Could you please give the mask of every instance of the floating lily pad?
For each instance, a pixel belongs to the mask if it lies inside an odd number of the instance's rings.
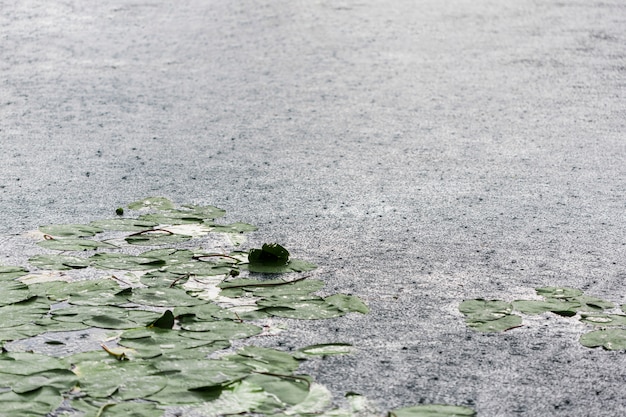
[[[234,322],[229,320],[222,320],[218,321],[197,321],[181,323],[181,328],[193,332],[209,332],[211,336],[214,340],[229,340],[247,338],[258,334],[262,332],[262,328],[251,324]]]
[[[253,346],[248,346],[239,350],[236,355],[227,356],[226,360],[236,361],[251,367],[257,372],[275,373],[282,374],[290,374],[299,368],[299,363],[291,354],[273,349],[264,348]]]
[[[456,417],[475,416],[476,413],[473,409],[466,407],[450,405],[444,405],[435,404],[431,405],[421,405],[396,409],[389,412],[389,417]]]
[[[626,315],[612,314],[583,314],[580,321],[598,326],[626,326]]]
[[[577,297],[583,295],[583,291],[575,288],[563,287],[564,288],[556,287],[543,287],[541,288],[537,288],[536,291],[538,295],[548,298],[567,299]]]
[[[495,300],[473,299],[475,300],[467,300],[462,302],[459,307],[459,311],[466,315],[466,322],[469,327],[475,330],[485,332],[500,332],[521,325],[522,321],[522,317],[512,314],[510,314],[512,310],[512,304],[503,301]]]
[[[351,344],[343,343],[330,343],[326,344],[320,344],[312,345],[301,348],[296,351],[296,358],[305,358],[308,356],[319,356],[336,355],[351,354],[355,352],[355,348]]]
[[[236,222],[231,224],[223,225],[216,224],[212,223],[206,223],[210,228],[211,232],[226,233],[242,233],[255,231],[259,228],[253,225],[245,223]]]
[[[289,261],[283,265],[269,265],[257,263],[253,264],[242,265],[242,269],[243,268],[247,269],[252,272],[272,274],[278,274],[294,272],[304,272],[313,270],[317,267],[315,264],[301,260],[294,259]]]
[[[350,295],[340,294],[336,294],[323,299],[328,303],[336,307],[340,310],[346,312],[356,312],[360,313],[365,314],[369,313],[369,308],[362,300],[357,297]]]
[[[152,221],[160,224],[175,225],[194,223],[202,223],[208,220],[212,220],[221,217],[225,214],[225,211],[213,206],[201,206],[187,205],[180,209],[172,209],[155,213],[146,214],[139,217],[142,220]]]
[[[583,346],[591,348],[600,347],[609,350],[626,350],[626,329],[616,328],[608,329],[594,331],[584,334],[580,338],[580,342]]]
[[[573,301],[566,301],[562,299],[554,298],[550,298],[546,300],[516,300],[512,302],[512,305],[515,310],[525,314],[541,314],[547,312],[552,312],[563,315],[564,314],[568,314],[575,315],[577,310],[583,305],[581,303]]]
[[[62,225],[51,225],[38,227],[40,231],[48,235],[60,238],[71,238],[90,237],[105,230],[91,225],[75,224],[64,224]]]
[[[164,197],[149,197],[129,204],[128,208],[132,210],[150,209],[161,210],[166,210],[173,209],[174,205],[172,201]]]
[[[96,250],[102,248],[117,248],[113,245],[105,242],[79,238],[60,238],[56,239],[47,239],[36,243],[47,249],[66,251],[79,251]]]
[[[87,259],[74,256],[60,255],[52,254],[54,255],[38,255],[30,258],[29,263],[41,269],[58,270],[66,270],[87,268],[91,262]]]
[[[156,229],[132,235],[125,238],[126,242],[132,245],[149,246],[157,246],[169,244],[174,244],[184,242],[192,239],[192,236],[172,233],[164,230]]]
[[[28,274],[28,270],[22,267],[16,266],[6,266],[0,265],[0,281],[4,280],[8,280],[20,277]]]
[[[307,301],[302,301],[286,302],[263,299],[256,304],[265,308],[263,310],[273,316],[296,319],[326,319],[339,317],[347,313],[334,306],[324,301],[313,300]]]
[[[131,295],[127,297],[129,301],[138,304],[150,306],[161,306],[165,307],[184,306],[190,306],[202,304],[207,302],[191,296],[183,290],[175,288],[133,288]]]
[[[28,286],[19,281],[8,281],[0,283],[2,284],[0,295],[0,306],[11,304],[19,302],[24,301],[32,297],[32,294]]]
[[[159,225],[158,223],[150,221],[128,218],[115,218],[113,219],[99,220],[91,222],[92,226],[101,228],[106,230],[115,231],[121,231],[136,232],[145,230],[149,230]]]
[[[128,255],[130,254],[114,253],[98,253],[88,258],[93,262],[93,266],[100,269],[110,269],[134,271],[157,269],[165,265],[165,261],[151,257]]]
[[[49,312],[49,304],[46,300],[39,297],[31,297],[23,301],[12,303],[0,306],[0,328],[9,328],[19,326],[26,324],[32,323],[42,318]]]

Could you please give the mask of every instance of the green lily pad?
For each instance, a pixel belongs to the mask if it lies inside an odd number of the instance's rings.
[[[295,405],[305,400],[308,394],[310,386],[310,381],[304,378],[300,379],[293,378],[289,375],[283,377],[272,375],[254,374],[247,377],[246,381],[252,384],[260,387],[266,392],[279,399],[283,404],[290,405]],[[263,412],[269,410],[258,407],[255,411]],[[273,408],[274,404],[270,404],[270,408]]]
[[[128,417],[163,417],[163,410],[159,408],[156,404],[143,402],[139,403],[129,402],[119,403],[107,404],[98,415],[100,417],[117,417],[121,416]]]
[[[203,223],[208,220],[212,220],[221,217],[225,214],[225,211],[213,206],[201,206],[187,205],[180,209],[172,209],[155,213],[146,214],[139,217],[142,220],[152,221],[160,224],[175,225],[195,223]]]
[[[115,219],[98,220],[90,223],[92,226],[101,228],[106,230],[115,231],[121,231],[136,232],[145,230],[149,230],[159,225],[155,222],[129,218],[113,218]]]
[[[63,399],[59,391],[51,387],[43,387],[20,395],[12,391],[0,392],[0,404],[2,404],[2,411],[6,416],[15,417],[22,417],[45,416],[58,408],[61,404]]]
[[[421,405],[402,408],[393,410],[388,413],[389,417],[456,417],[475,416],[476,413],[473,409],[466,407],[450,405],[444,405],[434,404],[432,405]]]
[[[594,331],[584,334],[580,338],[580,342],[583,346],[591,348],[602,347],[607,350],[626,350],[626,329],[616,328],[607,329]]]
[[[161,306],[165,307],[184,306],[190,306],[202,304],[207,302],[191,296],[181,289],[175,288],[133,288],[131,295],[127,297],[129,301],[138,304],[150,306]]]
[[[467,320],[468,327],[478,331],[485,332],[499,332],[511,329],[512,328],[520,326],[522,323],[522,317],[515,315],[505,315],[497,319],[489,320]]]
[[[211,336],[214,340],[229,340],[247,338],[258,334],[262,332],[262,328],[257,326],[245,323],[240,323],[227,320],[220,320],[218,321],[198,321],[181,323],[181,328],[193,332],[209,332]]]
[[[1,282],[2,287],[0,293],[0,306],[12,304],[19,302],[24,301],[32,297],[32,294],[28,286],[18,281],[9,281],[5,282]]]
[[[582,306],[581,303],[573,301],[567,301],[557,298],[549,298],[543,301],[537,300],[516,300],[512,302],[513,309],[525,314],[541,314],[547,312],[561,313],[566,312],[571,312],[574,316],[577,310]]]
[[[543,296],[547,298],[568,299],[576,297],[583,295],[583,291],[574,288],[564,287],[544,287],[540,288],[537,288],[536,291],[538,295]]]
[[[39,244],[38,245],[47,249],[66,251],[79,251],[96,250],[102,248],[117,248],[113,245],[105,242],[79,238],[60,238],[56,239],[47,239],[36,243]]]
[[[271,301],[273,300],[263,299],[256,304],[265,308],[263,310],[273,316],[286,318],[311,320],[314,319],[326,319],[339,317],[347,313],[334,306],[322,300],[309,300],[289,302]]]
[[[55,370],[66,370],[67,367],[63,360],[49,356],[34,353],[24,352],[5,352],[0,355],[0,374],[9,374],[25,376]]]
[[[22,267],[16,266],[6,266],[0,265],[0,281],[9,280],[23,276],[28,274],[29,271]]]
[[[30,258],[29,263],[41,269],[56,270],[66,270],[86,268],[91,264],[88,259],[77,257],[76,256],[60,255],[52,254],[54,255],[38,255]]]
[[[9,328],[19,326],[26,324],[32,323],[44,317],[49,312],[49,304],[46,300],[39,297],[32,297],[23,301],[0,306],[0,328]]]
[[[66,224],[62,225],[51,225],[39,227],[39,230],[45,234],[59,238],[71,238],[90,237],[95,235],[95,234],[103,232],[103,229],[89,225],[77,224]]]
[[[294,259],[289,261],[283,265],[270,265],[257,263],[253,264],[242,265],[241,267],[247,269],[252,272],[272,274],[278,274],[296,272],[305,272],[313,270],[317,267],[315,264],[301,260]]]
[[[43,387],[47,387],[55,389],[61,392],[67,391],[75,385],[77,381],[75,374],[68,369],[54,369],[24,376],[14,383],[11,388],[16,394],[24,394],[38,389]]]
[[[89,258],[93,263],[93,267],[101,269],[109,269],[135,271],[157,269],[166,264],[165,261],[151,257],[137,256],[119,253],[97,253]]]
[[[323,299],[328,303],[336,307],[340,310],[346,312],[357,312],[363,314],[369,313],[369,307],[361,300],[357,297],[350,295],[336,294]]]
[[[626,326],[626,315],[612,314],[583,314],[580,321],[598,326]]]
[[[237,222],[232,224],[222,225],[211,223],[205,222],[212,232],[223,233],[242,233],[256,231],[258,228],[255,226],[250,224]]]
[[[299,368],[299,363],[291,354],[277,350],[252,346],[248,346],[239,350],[237,354],[226,357],[226,360],[236,361],[251,367],[257,372],[261,372],[279,374],[290,374]]]
[[[166,266],[163,270],[166,272],[174,273],[184,275],[207,276],[224,275],[229,274],[232,269],[230,263],[218,263],[194,261],[192,262],[188,262]]]
[[[164,197],[149,197],[129,204],[128,208],[132,210],[150,209],[161,210],[166,210],[173,209],[174,205],[171,200]]]

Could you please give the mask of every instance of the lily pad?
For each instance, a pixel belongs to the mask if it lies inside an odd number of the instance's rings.
[[[263,310],[271,315],[278,317],[298,319],[326,319],[339,317],[347,313],[322,300],[316,300],[285,302],[262,299],[257,304],[265,308]]]
[[[71,238],[90,237],[105,230],[91,225],[75,224],[64,224],[62,225],[51,225],[38,227],[40,231],[48,235],[60,238]]]
[[[219,321],[198,321],[181,323],[181,328],[193,332],[208,332],[214,340],[229,340],[246,338],[262,333],[262,328],[251,324],[234,322],[229,320],[221,320]]]
[[[28,274],[28,270],[22,267],[16,266],[6,266],[0,265],[0,281],[14,279]]]
[[[156,229],[131,235],[125,238],[126,242],[132,245],[149,246],[157,246],[169,244],[174,244],[184,242],[192,239],[192,236],[172,233],[164,230]]]
[[[543,287],[541,288],[537,288],[536,291],[538,295],[548,298],[567,299],[577,297],[583,295],[583,291],[575,288],[563,287]]]
[[[351,344],[343,343],[330,343],[326,344],[320,344],[312,345],[301,348],[297,350],[295,356],[298,358],[306,358],[309,356],[319,356],[336,355],[351,354],[355,352],[355,348]]]
[[[166,210],[173,209],[174,205],[172,201],[164,197],[149,197],[129,204],[128,208],[132,210],[152,209],[159,210]]]
[[[90,264],[89,260],[87,259],[74,256],[51,254],[53,255],[38,255],[30,258],[29,263],[41,269],[56,270],[66,270],[87,268]]]
[[[553,312],[562,315],[570,311],[571,315],[575,315],[577,310],[583,305],[581,303],[573,301],[566,301],[562,299],[554,298],[549,298],[546,300],[516,300],[512,302],[512,305],[515,310],[525,314],[541,314],[547,312]]]
[[[176,288],[133,288],[131,295],[127,297],[129,301],[138,304],[150,306],[161,306],[165,307],[184,306],[190,306],[202,304],[207,302],[194,297],[193,297],[186,293],[186,291]]]
[[[149,230],[159,225],[155,222],[129,218],[113,218],[115,219],[98,220],[90,223],[92,226],[101,228],[106,230],[115,231],[121,231],[136,232],[145,230]]]
[[[250,224],[237,222],[232,224],[222,225],[211,223],[207,223],[205,222],[212,232],[223,233],[242,233],[256,231],[258,228],[255,226]]]
[[[432,405],[421,405],[396,409],[389,412],[388,416],[391,417],[457,417],[474,416],[477,414],[473,409],[466,407],[450,405],[444,405],[434,404]]]
[[[594,331],[584,334],[580,338],[580,342],[583,346],[591,348],[602,347],[607,350],[626,350],[626,329],[616,328],[607,329]]]
[[[323,299],[328,303],[336,307],[340,310],[346,312],[357,312],[363,314],[369,313],[369,308],[362,300],[357,297],[350,295],[340,294],[336,294]]]
[[[130,254],[116,253],[97,253],[89,258],[93,263],[94,267],[101,269],[109,269],[135,271],[157,269],[166,264],[165,261],[151,257],[128,255]]]
[[[243,265],[241,267],[247,269],[252,272],[272,274],[278,274],[294,272],[304,272],[313,270],[317,267],[315,264],[301,260],[294,259],[289,261],[283,265],[271,265],[258,263]]]
[[[39,245],[47,249],[66,251],[79,251],[96,250],[102,248],[110,248],[108,249],[116,248],[116,246],[105,242],[86,239],[78,238],[57,238],[53,239],[47,239],[36,243]]]
[[[580,321],[598,326],[626,326],[626,315],[612,314],[583,314]]]

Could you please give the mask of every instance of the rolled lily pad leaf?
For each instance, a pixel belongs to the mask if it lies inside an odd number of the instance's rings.
[[[212,232],[223,233],[240,233],[251,232],[259,229],[255,226],[250,224],[237,222],[230,224],[224,225],[220,225],[212,223],[207,223],[207,224]]]
[[[87,259],[74,256],[62,255],[54,255],[38,255],[30,258],[29,263],[41,269],[56,270],[66,270],[87,268],[91,262]]]
[[[164,314],[146,327],[154,327],[164,329],[172,329],[174,325],[175,319],[174,321],[174,316],[171,310],[166,310]]]
[[[552,312],[563,315],[563,313],[571,312],[571,315],[575,315],[577,310],[581,307],[581,303],[572,301],[566,301],[562,299],[553,298],[549,298],[545,301],[535,300],[516,300],[512,302],[513,309],[525,314],[541,314],[547,312]]]
[[[23,276],[28,274],[28,270],[22,267],[16,266],[6,266],[0,265],[0,281],[9,280]]]
[[[583,291],[574,288],[564,287],[563,288],[557,287],[543,287],[541,288],[537,288],[536,291],[538,295],[548,298],[567,299],[577,297],[583,295]]]
[[[421,405],[397,409],[393,410],[388,413],[389,416],[402,417],[458,417],[475,416],[476,412],[470,408],[461,406],[445,405],[434,404],[432,405]]]
[[[113,218],[115,219],[110,219],[94,221],[90,223],[92,226],[101,228],[106,230],[115,231],[121,231],[136,232],[145,230],[149,230],[159,225],[155,222],[129,218]]]
[[[150,209],[161,210],[168,210],[174,208],[174,204],[168,199],[164,197],[151,197],[139,200],[129,204],[128,208],[132,210]]]
[[[184,306],[192,306],[206,303],[207,302],[191,296],[183,290],[175,288],[132,288],[132,294],[128,297],[128,301],[138,304],[150,306],[161,306],[165,307]]]
[[[258,304],[264,307],[264,311],[274,316],[286,318],[313,320],[311,319],[328,319],[342,316],[347,313],[334,306],[323,301],[303,301],[288,303],[273,303],[266,300],[261,300]]]
[[[312,345],[301,348],[297,350],[295,356],[300,359],[305,359],[309,356],[321,356],[334,355],[351,354],[355,352],[355,348],[351,344],[343,343],[331,343],[327,344],[320,344]]]
[[[240,323],[227,320],[221,320],[219,321],[202,321],[181,323],[181,328],[188,331],[195,332],[209,332],[213,340],[227,340],[247,338],[261,333],[263,329],[257,326],[245,323]]]
[[[626,315],[612,314],[596,314],[592,315],[588,314],[583,314],[580,320],[582,322],[599,326],[626,326]]]
[[[47,249],[66,251],[79,251],[96,250],[100,248],[110,248],[108,249],[116,248],[116,246],[105,242],[86,239],[78,238],[62,238],[57,239],[47,239],[36,243],[39,245]]]
[[[290,254],[284,247],[276,243],[267,244],[266,242],[261,249],[251,249],[248,256],[248,261],[251,266],[282,266],[288,263]]]
[[[602,347],[607,350],[626,350],[626,329],[615,328],[593,331],[582,335],[579,340],[582,345],[589,348]]]
[[[165,265],[165,261],[151,257],[137,256],[119,253],[99,253],[88,258],[93,262],[93,266],[100,269],[109,269],[135,271],[157,269]]]
[[[499,332],[508,330],[513,328],[518,327],[522,324],[522,319],[519,315],[509,314],[501,317],[497,319],[489,320],[481,321],[483,320],[476,320],[468,318],[466,321],[468,326],[469,327],[475,330],[483,332]]]
[[[323,299],[328,303],[336,307],[342,311],[349,312],[356,312],[366,314],[369,312],[369,307],[361,300],[357,297],[350,295],[336,294]]]
[[[66,224],[64,225],[52,225],[39,227],[40,231],[48,235],[60,238],[71,238],[90,237],[105,230],[91,225],[73,224]]]
[[[172,233],[164,230],[157,229],[131,235],[125,238],[126,242],[132,245],[149,246],[157,246],[169,244],[174,244],[190,240],[193,236]]]

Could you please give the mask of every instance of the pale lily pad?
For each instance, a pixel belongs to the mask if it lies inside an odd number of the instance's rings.
[[[261,333],[263,329],[257,326],[245,323],[240,323],[227,320],[221,320],[219,321],[198,321],[181,323],[181,328],[193,332],[209,332],[211,336],[214,340],[227,340],[247,338]]]
[[[296,351],[296,358],[305,358],[308,356],[318,356],[337,355],[350,354],[354,353],[356,349],[350,344],[344,343],[330,343],[326,344],[320,344],[312,345],[301,348]]]
[[[304,272],[313,270],[318,267],[315,264],[301,260],[294,259],[289,261],[283,265],[276,265],[252,264],[242,265],[242,268],[245,268],[252,272],[272,274],[278,274],[294,272]]]
[[[257,372],[262,372],[280,374],[290,374],[299,368],[299,363],[291,354],[277,350],[252,346],[247,346],[237,351],[237,354],[226,357],[227,360],[236,361],[251,367]]]
[[[171,200],[164,197],[149,197],[129,204],[128,208],[132,210],[150,209],[161,210],[166,210],[173,209],[174,205]]]
[[[583,314],[580,321],[598,326],[626,326],[626,315],[612,314]]]
[[[163,409],[158,408],[156,404],[143,402],[139,403],[131,402],[124,402],[122,403],[113,403],[102,408],[102,412],[97,415],[100,417],[117,417],[121,416],[128,417],[163,417]]]
[[[626,329],[616,328],[607,329],[594,331],[584,334],[580,338],[580,342],[583,346],[591,348],[600,347],[609,350],[626,350]]]
[[[548,298],[567,299],[577,297],[583,295],[583,291],[575,288],[563,287],[543,287],[541,288],[537,288],[536,291],[538,295]]]
[[[71,238],[90,237],[105,230],[91,225],[73,224],[65,224],[63,225],[52,225],[39,227],[39,230],[45,234],[60,238]]]
[[[334,306],[323,301],[312,300],[306,301],[297,301],[289,303],[283,302],[273,302],[265,299],[258,302],[259,305],[264,307],[264,311],[274,316],[286,318],[301,319],[326,319],[339,317],[347,313]]]
[[[2,287],[0,293],[0,306],[7,305],[19,302],[24,301],[32,297],[32,294],[28,286],[19,281],[7,281],[1,283]]]
[[[393,410],[389,412],[389,417],[459,417],[474,416],[477,414],[473,409],[466,407],[450,405],[444,405],[434,404],[432,405],[421,405],[402,408]]]
[[[0,306],[0,328],[9,328],[31,323],[43,318],[49,312],[49,304],[46,300],[39,297],[33,297],[23,301]]]
[[[485,332],[499,332],[504,331],[520,326],[522,323],[522,318],[517,315],[505,315],[497,319],[481,321],[483,320],[472,320],[468,319],[467,323],[469,327],[475,330]]]

